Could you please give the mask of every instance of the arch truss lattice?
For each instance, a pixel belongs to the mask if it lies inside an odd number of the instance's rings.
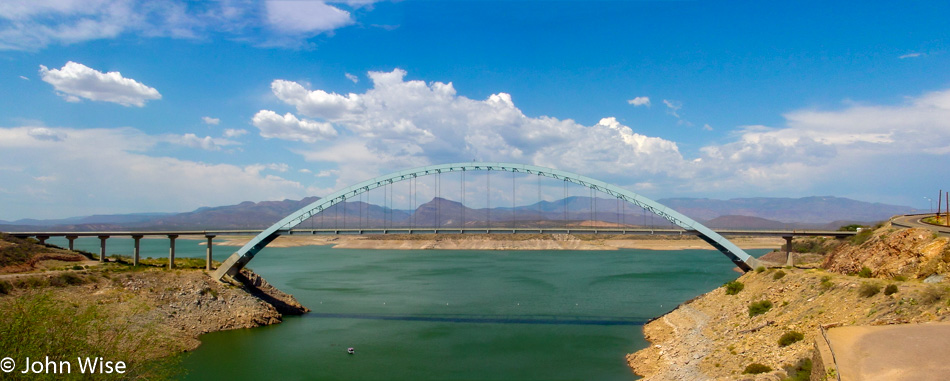
[[[748,271],[758,266],[758,261],[731,242],[709,228],[674,210],[636,193],[586,176],[554,169],[529,165],[505,163],[456,163],[427,166],[404,170],[377,177],[351,186],[333,193],[302,208],[286,217],[264,230],[227,259],[214,274],[217,279],[236,274],[259,252],[277,237],[329,208],[377,188],[383,187],[398,182],[441,173],[475,171],[498,171],[531,174],[565,181],[583,186],[615,197],[623,201],[628,202],[665,219],[678,226],[698,236],[721,252],[743,270]]]

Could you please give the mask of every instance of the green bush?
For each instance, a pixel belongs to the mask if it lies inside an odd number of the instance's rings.
[[[730,281],[724,285],[726,295],[735,295],[744,289],[744,284],[738,281]]]
[[[809,381],[811,374],[813,365],[811,359],[807,358],[803,358],[793,369],[791,369],[787,372],[791,375],[788,377],[782,381]]]
[[[950,290],[936,285],[929,285],[923,290],[920,295],[920,299],[921,303],[929,305],[929,304],[933,304],[942,299],[946,299]]]
[[[49,285],[56,287],[63,287],[69,285],[77,285],[85,283],[83,278],[73,273],[61,273],[60,275],[54,276],[49,279]]]
[[[898,292],[898,288],[896,284],[891,284],[887,286],[886,286],[884,290],[884,294],[887,295],[891,295]]]
[[[772,371],[771,367],[758,363],[752,363],[747,366],[743,372],[743,374],[755,374],[766,373]]]
[[[852,224],[848,225],[842,226],[838,228],[838,231],[857,231],[858,228],[866,228],[866,226],[858,224]]]
[[[772,307],[772,303],[768,300],[762,300],[762,301],[751,303],[748,308],[749,313],[749,317],[752,317],[763,314],[770,310]]]
[[[864,243],[870,239],[873,235],[873,229],[865,229],[850,238],[850,242],[854,245],[860,245]]]
[[[779,347],[784,347],[795,343],[804,339],[803,333],[795,331],[788,331],[783,334],[778,341]]]
[[[773,280],[778,280],[784,277],[786,274],[784,271],[780,270],[779,270],[775,272],[773,276]]]
[[[10,283],[6,281],[0,281],[0,294],[5,294],[3,295],[9,294],[9,292],[13,290],[13,285]]]
[[[866,297],[871,297],[879,293],[881,289],[880,285],[875,284],[871,283],[864,283],[859,290],[859,295]]]
[[[871,278],[873,274],[871,269],[865,266],[861,268],[861,270],[856,274],[860,277],[865,278]]]
[[[763,266],[759,266],[755,268],[756,273],[761,273],[765,271],[765,267]]]

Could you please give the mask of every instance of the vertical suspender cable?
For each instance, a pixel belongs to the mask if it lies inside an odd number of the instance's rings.
[[[513,169],[512,174],[512,206],[511,213],[512,225],[512,229],[515,229],[515,193],[516,195],[515,187],[515,172]]]
[[[596,214],[595,207],[595,203],[594,192],[593,188],[589,188],[590,200],[590,211],[591,211],[590,215],[591,227],[592,225],[593,227]]]
[[[565,226],[567,225],[567,201],[568,197],[567,184],[567,180],[565,177],[563,184],[563,196],[562,200],[563,208],[563,216],[562,221]]]
[[[538,207],[537,222],[539,230],[541,229],[542,225],[542,214],[541,203],[542,199],[541,192],[541,176],[539,173],[537,176],[537,205]]]

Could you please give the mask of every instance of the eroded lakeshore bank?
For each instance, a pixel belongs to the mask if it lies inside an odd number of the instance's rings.
[[[629,249],[664,250],[713,249],[709,244],[694,236],[633,236],[549,234],[454,235],[414,234],[412,235],[319,236],[309,235],[283,235],[268,245],[272,247],[293,247],[317,245],[331,245],[335,248],[348,249],[434,250],[606,250]],[[734,237],[729,240],[744,249],[773,249],[781,247],[785,240],[778,237]],[[242,246],[253,237],[247,236],[222,236],[214,245],[227,246]]]
[[[268,284],[262,277],[248,270],[226,283],[215,281],[203,269],[204,264],[189,258],[182,258],[178,268],[170,270],[160,264],[150,262],[134,268],[120,258],[111,258],[105,263],[100,263],[81,253],[38,244],[34,241],[3,236],[0,242],[0,311],[0,351],[19,362],[29,358],[71,359],[80,356],[98,356],[110,361],[122,361],[128,365],[126,377],[150,379],[176,377],[175,355],[197,348],[201,343],[198,336],[211,332],[256,327],[279,323],[288,315],[298,315],[310,311],[293,297]]]
[[[804,239],[799,246],[813,249],[806,261],[796,261],[796,267],[774,267],[744,274],[735,281],[691,300],[644,325],[644,334],[651,346],[627,356],[629,366],[646,380],[778,380],[793,376],[802,379],[835,379],[835,371],[821,364],[821,356],[816,356],[816,346],[822,343],[821,327],[842,326],[867,326],[950,321],[950,288],[945,275],[950,269],[950,246],[948,240],[923,229],[896,229],[886,226],[849,241]]]

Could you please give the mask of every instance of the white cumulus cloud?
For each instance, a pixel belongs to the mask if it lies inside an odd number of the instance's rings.
[[[630,104],[636,107],[643,106],[648,106],[648,108],[651,104],[649,97],[643,96],[641,97],[636,97],[627,101],[629,105]]]
[[[182,135],[168,135],[166,140],[171,143],[174,144],[186,146],[192,148],[198,148],[210,151],[216,151],[221,150],[223,146],[237,145],[240,143],[230,140],[217,138],[213,138],[209,136],[199,137],[195,134],[191,133],[187,133]]]
[[[168,141],[166,136],[149,135],[131,128],[97,129],[79,129],[44,127],[54,135],[68,137],[61,140],[38,139],[31,134],[37,127],[0,127],[0,177],[7,192],[0,194],[1,219],[34,218],[57,218],[94,213],[126,213],[148,211],[188,211],[200,207],[232,204],[244,201],[298,199],[307,196],[304,185],[277,176],[249,173],[242,167],[229,164],[212,164],[157,155],[152,152],[155,147]],[[37,175],[54,181],[40,181],[32,177]]]
[[[103,39],[111,39],[126,35],[135,35],[148,38],[165,37],[184,39],[201,39],[218,33],[259,46],[274,46],[295,47],[303,45],[307,38],[356,23],[351,14],[343,8],[363,8],[376,0],[326,1],[310,0],[288,1],[259,1],[116,0],[35,0],[29,1],[14,0],[0,2],[0,50],[20,50],[35,51],[52,44],[65,45]]]
[[[40,73],[42,80],[52,85],[56,91],[68,101],[75,102],[82,98],[97,101],[113,102],[126,106],[134,106],[143,107],[147,101],[161,99],[160,93],[155,89],[129,78],[125,78],[118,72],[103,73],[76,62],[69,61],[60,69],[50,69],[40,64]]]
[[[310,143],[335,137],[338,134],[331,124],[304,119],[299,119],[291,113],[287,113],[282,116],[270,110],[260,110],[252,119],[253,125],[260,129],[260,133],[262,137],[301,141]]]
[[[238,137],[244,135],[248,133],[248,131],[243,129],[226,129],[224,132],[224,136],[227,138],[233,138]]]
[[[302,1],[280,0],[271,0],[266,2],[267,21],[271,27],[284,32],[295,33],[317,33],[331,30],[354,23],[349,12],[327,4],[322,1]]]
[[[206,116],[202,117],[202,121],[206,124],[211,125],[217,125],[220,123],[220,119]]]
[[[345,76],[346,78],[354,83],[358,83],[359,82],[359,78],[355,75],[349,73],[345,73]]]
[[[681,194],[718,192],[733,196],[773,190],[808,192],[809,187],[865,178],[881,175],[878,170],[866,169],[913,155],[950,155],[950,90],[920,95],[898,105],[851,105],[831,111],[803,109],[784,113],[785,122],[778,126],[753,125],[736,128],[723,142],[700,147],[683,154],[678,143],[660,136],[651,136],[608,116],[591,126],[573,120],[523,114],[509,94],[497,93],[480,100],[459,95],[451,83],[408,80],[406,72],[398,68],[389,72],[368,72],[373,87],[359,94],[343,94],[324,89],[310,89],[297,82],[276,79],[271,86],[275,95],[300,115],[312,118],[314,122],[332,124],[341,134],[332,141],[293,150],[309,161],[326,163],[339,170],[321,171],[318,175],[336,178],[338,188],[388,171],[426,164],[476,160],[521,162],[579,172],[621,185],[651,184],[652,188]],[[680,102],[667,99],[663,102],[670,114],[679,119]],[[269,112],[265,115],[294,126],[296,117]],[[910,176],[911,170],[901,170],[891,176]],[[300,136],[287,138],[303,141]]]
[[[283,80],[273,80],[272,91],[277,97],[302,115],[326,122],[348,133],[330,144],[320,144],[311,150],[298,150],[307,160],[334,163],[341,167],[339,185],[371,177],[383,170],[441,162],[478,160],[523,162],[568,169],[596,169],[602,173],[627,177],[648,173],[676,173],[682,162],[676,143],[637,133],[610,117],[590,127],[573,121],[546,117],[528,117],[517,108],[510,94],[498,93],[479,101],[458,95],[452,83],[406,80],[407,71],[396,69],[390,72],[368,72],[373,87],[362,94],[340,94],[319,89],[308,89],[300,83]],[[293,116],[268,112],[268,117],[286,119]],[[259,113],[254,120],[255,126],[264,115]]]

